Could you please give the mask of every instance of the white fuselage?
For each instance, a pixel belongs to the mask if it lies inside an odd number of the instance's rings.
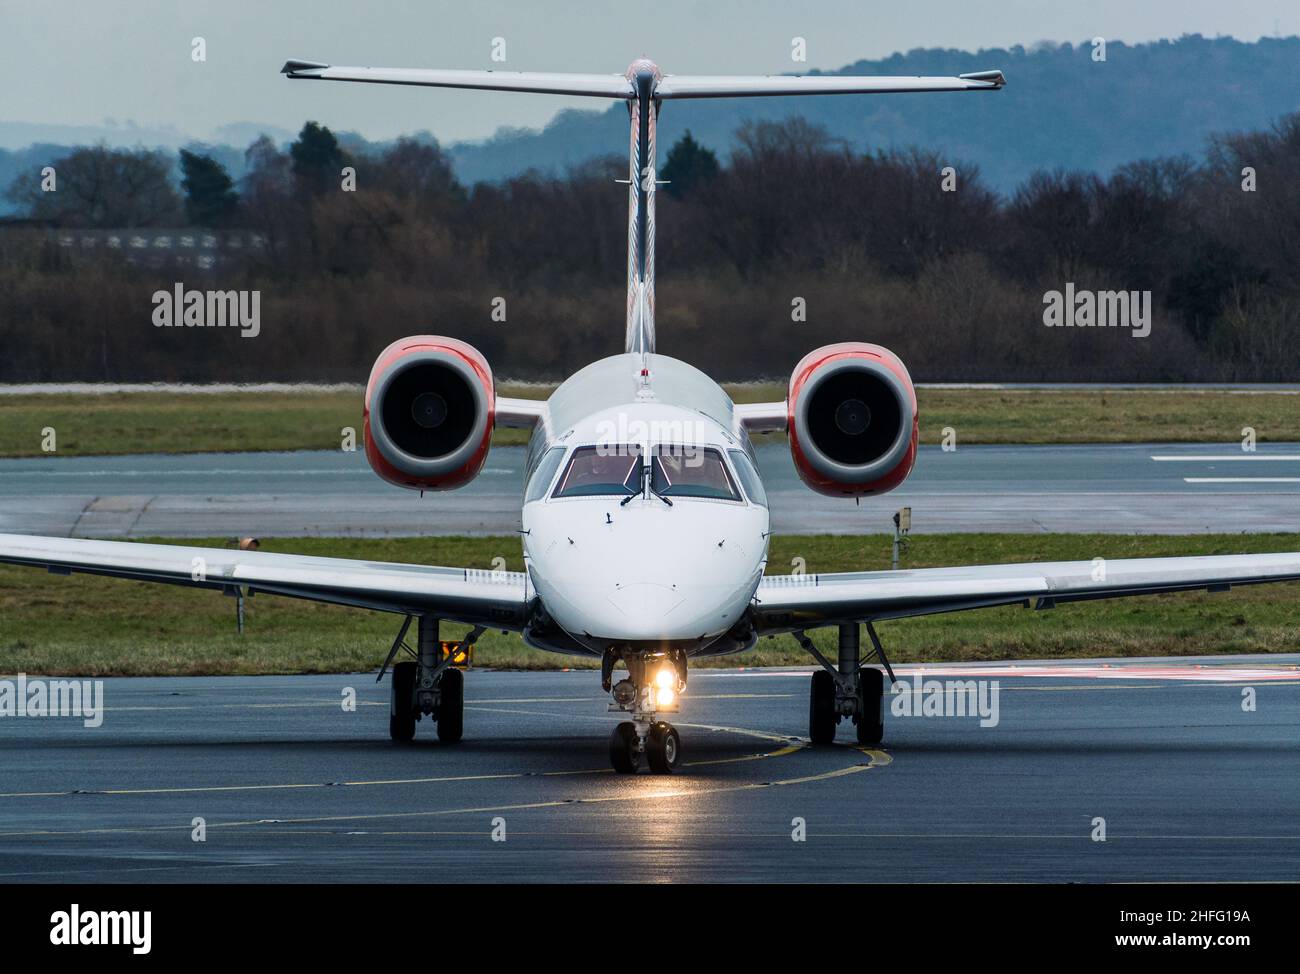
[[[530,582],[551,621],[574,641],[573,651],[599,654],[610,646],[684,650],[688,655],[736,651],[736,637],[718,639],[741,624],[766,565],[769,517],[747,436],[739,432],[731,401],[716,383],[689,365],[664,355],[627,353],[595,362],[566,381],[550,399],[547,420],[536,430],[529,451],[522,518],[524,559]],[[608,484],[581,481],[594,468],[611,471]]]

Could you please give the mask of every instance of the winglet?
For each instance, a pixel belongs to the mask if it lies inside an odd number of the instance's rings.
[[[998,70],[985,71],[963,74],[959,75],[960,79],[973,81],[988,82],[995,88],[1000,88],[1004,87],[1006,82],[1002,71]]]
[[[298,72],[325,69],[331,65],[315,62],[296,60],[291,59],[287,61],[282,68],[280,73],[294,77]]]

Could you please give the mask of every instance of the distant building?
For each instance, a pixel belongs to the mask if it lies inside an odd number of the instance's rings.
[[[23,219],[0,220],[0,235],[11,243],[17,237],[32,248],[50,242],[73,257],[105,253],[119,254],[126,263],[150,268],[191,267],[206,270],[249,254],[261,254],[266,246],[264,235],[246,230],[215,230],[204,228],[161,229],[157,228],[97,229],[58,228],[42,221]]]

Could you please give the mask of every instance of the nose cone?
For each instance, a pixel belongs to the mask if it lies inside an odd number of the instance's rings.
[[[592,642],[695,640],[727,631],[744,611],[761,574],[765,553],[765,512],[744,506],[694,505],[683,499],[669,509],[657,499],[635,500],[606,519],[606,505],[582,503],[548,506],[547,515],[562,509],[563,517],[551,524],[548,517],[530,519],[527,543],[532,578],[543,604],[557,623],[577,638],[589,637]]]
[[[608,600],[628,617],[646,617],[651,616],[665,618],[683,604],[683,598],[674,585],[651,582],[633,582],[624,584],[616,584]]]

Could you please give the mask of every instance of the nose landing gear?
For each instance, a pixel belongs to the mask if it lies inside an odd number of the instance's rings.
[[[681,747],[679,733],[670,723],[651,719],[620,722],[612,732],[609,741],[610,761],[615,771],[622,774],[636,774],[643,755],[650,771],[657,774],[668,774],[678,765]]]
[[[686,656],[678,651],[670,654],[650,653],[622,655],[612,648],[605,651],[602,663],[602,687],[613,695],[608,711],[627,713],[632,719],[620,722],[613,730],[609,739],[610,760],[614,771],[623,774],[636,774],[643,756],[650,771],[659,774],[670,773],[679,763],[681,748],[680,736],[672,725],[659,719],[659,714],[679,712],[678,696],[686,683]],[[621,659],[628,670],[628,678],[612,685],[613,667]]]

